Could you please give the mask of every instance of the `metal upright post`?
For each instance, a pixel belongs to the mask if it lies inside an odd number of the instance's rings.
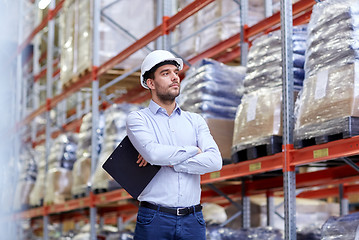
[[[40,47],[39,49],[41,38],[40,34],[38,34],[34,37],[33,60],[33,72],[34,76],[38,75],[40,72],[40,66],[39,62],[40,56]],[[35,79],[34,78],[33,93],[33,110],[34,110],[38,109],[40,105],[39,102],[40,97],[39,86],[39,81]],[[31,137],[31,141],[35,141],[36,137],[37,129],[36,121],[32,121],[31,126],[32,124]],[[40,15],[40,11],[38,9],[36,12],[35,26],[39,25],[41,21]],[[35,7],[37,8],[39,0],[35,0]]]
[[[95,172],[97,164],[98,158],[98,144],[97,131],[99,124],[99,82],[97,76],[97,70],[100,63],[99,60],[99,46],[100,38],[99,29],[101,10],[101,4],[100,0],[93,0],[93,30],[92,34],[93,40],[92,65],[92,139],[91,144],[92,148],[91,159],[91,179]],[[90,238],[92,240],[97,240],[96,231],[96,227],[97,211],[96,207],[92,202],[90,209],[90,227],[91,225]],[[92,179],[91,181],[91,187],[92,185]]]
[[[265,17],[267,18],[273,15],[273,4],[272,0],[264,0],[265,8]]]
[[[250,196],[249,198],[246,194],[246,191],[245,180],[242,180],[242,228],[250,228],[250,208]]]
[[[343,216],[349,214],[349,203],[348,198],[345,192],[345,188],[344,188],[343,184],[340,184],[339,186],[340,208],[340,216]]]
[[[172,15],[172,1],[170,0],[164,0],[163,3],[163,23],[165,27],[167,25],[166,22],[168,18]],[[171,46],[171,37],[169,33],[170,32],[166,32],[168,31],[164,32],[162,37],[163,39],[163,49],[169,50]]]
[[[293,148],[293,131],[294,127],[293,110],[294,101],[293,98],[293,61],[292,63],[293,56],[292,35],[293,29],[292,20],[293,22],[292,11],[292,0],[281,0],[281,30],[282,52],[282,78],[283,83],[282,87],[283,123],[283,140],[284,152],[283,167],[284,181],[285,219],[285,239],[296,240],[296,196],[295,194],[296,182],[295,168],[290,166],[291,156],[290,150]]]
[[[269,191],[268,190],[266,194],[267,202],[267,226],[274,226],[274,220],[275,210],[274,201],[273,192]]]
[[[21,118],[21,111],[24,109],[21,109],[21,93],[23,76],[22,65],[22,55],[20,52],[17,56],[16,69],[16,81],[15,88],[16,90],[14,100],[15,101],[14,106],[15,107],[14,112],[15,121],[16,123],[20,122]],[[20,5],[19,15],[20,19],[18,25],[18,45],[19,47],[23,40],[23,9],[24,11],[23,1],[20,1],[19,5]],[[18,160],[20,155],[20,129],[17,129],[14,139],[14,159]]]
[[[122,216],[118,216],[117,219],[117,227],[119,231],[122,231],[124,229],[124,225],[123,218]]]
[[[248,0],[241,0],[240,3],[240,39],[241,59],[241,64],[242,66],[246,66],[247,65],[248,57],[248,50],[249,48],[245,34],[248,22]]]
[[[51,128],[51,117],[50,117],[52,93],[53,77],[53,67],[54,45],[54,41],[55,21],[53,17],[52,19],[48,21],[48,26],[47,49],[47,56],[46,89],[46,98],[47,96],[46,103],[47,107],[46,116],[46,139],[45,143],[46,149],[45,162],[46,160],[45,167],[45,184],[47,180],[49,157],[50,151],[51,133],[52,129]],[[44,240],[46,240],[49,238],[48,234],[49,216],[45,215],[43,220],[44,236]],[[55,7],[55,0],[51,0],[49,7],[49,15]],[[47,190],[45,186],[45,197]],[[44,205],[46,204],[44,201]]]
[[[157,0],[156,3],[156,26],[162,24],[163,18],[163,8],[164,4],[163,1],[165,0]],[[155,48],[158,49],[163,49],[163,41],[162,36],[161,36],[156,39],[156,44]]]

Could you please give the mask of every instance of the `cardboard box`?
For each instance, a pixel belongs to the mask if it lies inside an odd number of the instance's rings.
[[[211,118],[207,118],[206,121],[210,130],[211,133],[218,146],[221,153],[223,159],[231,159],[231,150],[233,135],[234,124],[234,120],[227,119]]]

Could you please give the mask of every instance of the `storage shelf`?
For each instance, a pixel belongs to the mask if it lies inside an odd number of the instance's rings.
[[[264,173],[283,169],[287,171],[297,166],[326,161],[343,157],[359,155],[359,136],[299,149],[291,149],[285,152],[248,161],[226,165],[219,171],[203,175],[201,181],[203,186],[202,199],[209,202],[224,202],[225,198],[212,190],[206,188],[206,184],[215,184],[221,191],[234,199],[241,197],[242,183],[235,178],[243,178],[247,195],[263,194],[268,192],[283,191],[283,176],[263,178],[256,178]],[[148,44],[171,31],[179,24],[215,0],[196,0],[171,17],[167,19],[161,24],[130,46],[100,66],[91,66],[90,72],[83,75],[76,82],[61,93],[47,100],[47,103],[32,112],[22,121],[18,124],[20,127],[29,124],[36,117],[52,109],[59,103],[78,91],[82,88],[86,87],[137,51],[143,48]],[[73,212],[84,211],[89,208],[97,207],[99,215],[114,212],[127,216],[137,210],[136,204],[126,203],[134,200],[124,189],[114,191],[98,194],[91,193],[87,197],[69,200],[62,204],[54,204],[28,210],[14,215],[14,219],[29,219],[47,216],[67,215]],[[341,184],[359,181],[359,175],[351,166],[344,165],[313,172],[296,174],[296,188],[303,188]],[[187,61],[192,64],[203,58],[214,58],[222,62],[228,62],[239,57],[241,53],[239,45],[241,37],[239,33],[223,41]],[[245,41],[249,43],[255,37],[279,29],[280,19],[280,12],[250,27],[245,27],[243,34]],[[301,0],[293,5],[293,24],[297,25],[309,22],[312,6],[317,2],[314,0]],[[149,92],[143,89],[138,82],[138,87],[129,89],[128,93],[114,100],[115,103],[127,102],[132,103],[140,103],[150,98]],[[44,28],[50,19],[53,19],[62,7],[65,0],[61,0],[54,10],[50,11],[48,16],[35,29],[18,49],[18,54],[30,43],[34,36]],[[300,196],[311,198],[318,198],[338,194],[338,188],[330,188],[304,192]],[[349,194],[359,192],[359,186],[355,185],[345,186],[345,193]],[[68,130],[78,127],[81,120],[77,120],[63,127]],[[289,165],[284,168],[285,156]],[[38,76],[43,76],[47,70],[43,70]],[[112,206],[120,202],[124,205],[118,206]],[[183,72],[188,70],[189,66],[185,66]],[[44,142],[35,142],[39,144]]]
[[[78,81],[65,91],[53,97],[48,103],[41,106],[26,117],[19,125],[23,126],[29,123],[36,117],[44,113],[49,109],[54,108],[57,104],[82,88],[87,86],[95,79],[108,71],[134,53],[159,37],[165,32],[169,31],[189,17],[213,1],[214,0],[197,0],[188,5],[179,12],[157,27],[140,39],[117,55],[100,66],[93,66],[90,72],[81,77]],[[269,32],[280,23],[280,13],[277,13],[272,16],[246,29],[245,35],[245,39],[248,39],[262,33]],[[240,34],[237,34],[232,37],[203,52],[190,60],[190,64],[207,57],[212,57],[224,52],[229,48],[237,45],[240,41]],[[301,0],[293,5],[293,11],[294,19],[301,16],[295,16],[304,11],[310,10],[315,3],[315,0]],[[126,94],[115,102],[123,101],[134,102],[139,102],[140,97],[139,94],[143,94],[144,89],[139,86],[139,88]],[[189,66],[184,66],[184,72],[188,67]],[[136,98],[131,101],[127,100],[131,98]],[[38,32],[36,27],[34,32],[37,31],[34,35]],[[147,95],[145,99],[149,99]]]

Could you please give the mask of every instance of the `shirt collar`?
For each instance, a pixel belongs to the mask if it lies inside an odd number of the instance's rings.
[[[159,111],[163,111],[164,110],[165,113],[166,111],[166,110],[160,106],[152,100],[151,100],[149,104],[149,108],[150,110],[153,114],[157,114]],[[180,115],[181,115],[181,111],[182,111],[177,102],[176,101],[176,105],[174,111],[178,113]],[[162,108],[163,110],[161,110]]]

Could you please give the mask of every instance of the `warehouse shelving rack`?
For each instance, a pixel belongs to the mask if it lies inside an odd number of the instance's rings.
[[[284,119],[284,137],[283,152],[270,156],[244,162],[225,165],[222,170],[202,176],[202,184],[205,185],[224,182],[226,180],[235,179],[283,169],[284,175],[267,179],[242,180],[240,183],[218,187],[221,193],[231,197],[241,197],[243,201],[243,226],[249,226],[249,196],[255,194],[266,193],[270,200],[274,191],[284,191],[285,201],[285,239],[296,239],[295,208],[295,189],[332,184],[338,185],[357,181],[357,165],[346,159],[352,166],[339,166],[311,173],[302,173],[296,174],[295,167],[312,163],[352,156],[359,155],[359,136],[300,149],[293,149],[292,142],[293,124],[291,116],[292,111],[292,81],[290,60],[292,21],[295,25],[308,22],[311,14],[311,9],[316,1],[312,0],[302,0],[292,5],[290,0],[281,0],[281,14],[277,13],[249,28],[246,24],[246,10],[249,0],[243,0],[237,3],[241,6],[241,34],[237,34],[186,61],[191,64],[202,58],[211,57],[223,62],[228,62],[240,56],[242,63],[246,63],[246,52],[252,38],[280,28],[280,23],[283,36],[283,46],[284,72],[284,109],[286,109]],[[91,71],[84,75],[68,89],[54,96],[48,95],[46,104],[39,106],[31,113],[19,122],[19,128],[31,123],[35,117],[45,113],[49,118],[49,111],[54,108],[61,102],[84,87],[92,86],[92,100],[93,126],[97,126],[99,105],[99,77],[134,53],[160,37],[164,38],[162,42],[164,49],[169,47],[168,34],[179,24],[212,2],[214,0],[196,0],[173,16],[168,15],[162,16],[162,23],[136,42],[114,57],[103,64],[99,66],[98,51],[98,25],[100,17],[99,0],[94,0],[94,17],[93,26],[94,36],[93,65]],[[121,215],[125,210],[135,211],[136,207],[131,203],[121,207],[102,207],[105,204],[131,200],[130,196],[123,190],[116,190],[111,192],[97,194],[91,193],[86,197],[67,201],[63,204],[49,205],[29,210],[16,214],[14,218],[35,218],[42,217],[44,226],[44,239],[48,239],[47,225],[49,221],[49,216],[53,217],[59,214],[70,214],[77,210],[90,208],[91,239],[95,239],[95,225],[97,217],[97,207],[101,207],[98,212],[114,211]],[[54,18],[61,10],[64,0],[60,0],[56,6],[52,1],[47,15],[26,40],[19,45],[18,54],[22,51],[45,26],[49,26],[48,33],[47,69],[39,74],[46,73],[48,94],[54,74],[53,69],[53,25]],[[302,192],[301,196],[314,197],[321,197],[341,193],[344,205],[347,194],[358,192],[358,188],[355,184],[341,187],[341,191],[335,188]],[[125,102],[138,103],[148,99],[150,95],[139,86],[128,91],[128,93],[114,100],[115,103]],[[212,201],[225,196],[219,196],[218,192],[209,189],[203,191],[202,199]],[[68,130],[76,129],[82,120],[78,118],[63,127]],[[56,136],[50,130],[50,126],[46,126],[46,136],[45,143],[48,149],[51,135]],[[97,153],[93,152],[92,173],[96,165]],[[274,215],[274,208],[272,204],[268,208],[269,215]],[[92,145],[96,144],[95,132],[92,133]],[[165,13],[169,7],[164,5]]]

